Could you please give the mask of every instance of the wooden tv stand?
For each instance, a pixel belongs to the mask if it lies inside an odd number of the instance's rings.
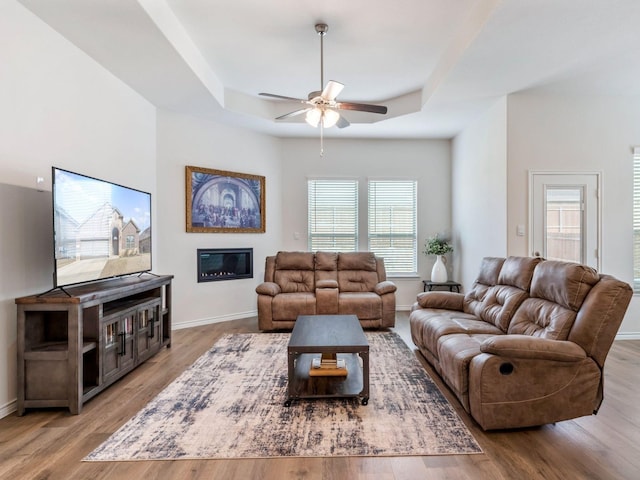
[[[17,327],[18,383],[17,414],[22,416],[27,408],[68,407],[72,414],[79,414],[84,403],[156,353],[164,346],[171,347],[171,275],[142,274],[138,276],[131,276],[58,289],[39,295],[17,298]]]

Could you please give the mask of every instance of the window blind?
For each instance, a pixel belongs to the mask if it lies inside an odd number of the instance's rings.
[[[358,180],[308,180],[308,243],[309,251],[333,251],[340,252],[357,251],[358,241]]]
[[[415,274],[417,270],[417,182],[413,180],[370,180],[368,184],[368,249],[385,260],[385,267],[388,274]]]

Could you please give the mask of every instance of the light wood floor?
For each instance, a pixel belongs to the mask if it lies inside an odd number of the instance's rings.
[[[0,420],[0,479],[107,479],[111,480],[164,479],[308,479],[312,480],[363,479],[388,480],[413,479],[636,479],[640,477],[640,341],[619,341],[614,344],[606,364],[605,401],[598,415],[532,429],[504,432],[482,432],[432,372],[427,369],[478,440],[485,453],[477,455],[414,457],[285,458],[249,460],[155,461],[83,463],[82,459],[131,417],[225,333],[257,331],[255,318],[175,331],[171,348],[163,351],[85,405],[81,415],[73,416],[64,410],[30,411],[23,417],[12,415]],[[411,346],[406,313],[399,313],[396,330]]]

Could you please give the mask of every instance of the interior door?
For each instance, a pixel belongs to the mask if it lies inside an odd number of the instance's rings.
[[[529,239],[530,253],[549,259],[569,261],[585,264],[600,269],[600,194],[600,173],[574,173],[530,172],[530,234]]]

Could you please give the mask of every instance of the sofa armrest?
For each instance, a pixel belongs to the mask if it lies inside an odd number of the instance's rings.
[[[578,344],[568,341],[553,340],[525,335],[509,334],[491,337],[485,340],[480,346],[480,352],[515,358],[542,360],[549,360],[567,362],[575,362],[583,360],[587,357],[586,353]]]
[[[420,307],[425,308],[431,308],[444,309],[458,311],[463,311],[464,301],[464,294],[453,292],[432,291],[430,292],[424,292],[417,295],[417,302]]]
[[[281,289],[279,285],[273,282],[264,282],[257,286],[255,290],[258,294],[271,296],[275,296],[281,293]]]
[[[374,292],[379,295],[383,295],[388,293],[392,293],[396,291],[397,289],[396,285],[393,282],[389,281],[385,281],[378,283],[374,288]]]
[[[316,283],[316,288],[338,288],[338,282],[335,280],[330,279],[327,279],[323,280],[318,280]]]

